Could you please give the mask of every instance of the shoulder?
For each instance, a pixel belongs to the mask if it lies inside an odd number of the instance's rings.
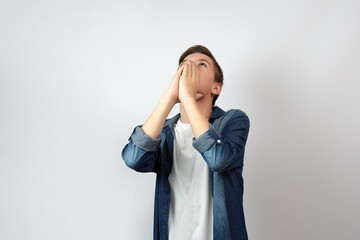
[[[224,127],[225,129],[230,128],[230,129],[235,128],[249,128],[250,126],[250,120],[248,116],[243,110],[237,109],[231,109],[227,111],[226,111],[222,117],[222,119],[220,125],[224,125]]]
[[[231,118],[235,117],[239,118],[240,117],[244,118],[248,118],[247,114],[242,110],[238,109],[232,109],[225,111],[221,108],[218,106],[214,106],[213,109],[212,115],[211,117],[215,119],[222,118]]]
[[[239,109],[231,109],[225,112],[221,108],[217,107],[216,106],[214,110],[214,114],[216,118],[213,122],[214,129],[215,127],[219,133],[230,134],[235,134],[237,130],[242,129],[249,129],[250,125],[249,119],[246,113],[243,111]]]
[[[232,109],[225,111],[219,108],[222,112],[220,119],[221,122],[231,122],[235,121],[235,122],[240,120],[242,121],[249,122],[249,118],[247,114],[243,110],[239,109]]]
[[[233,116],[234,117],[241,118],[245,118],[249,119],[248,115],[242,110],[238,109],[231,109],[227,111],[223,114],[226,115],[228,115],[229,114]]]

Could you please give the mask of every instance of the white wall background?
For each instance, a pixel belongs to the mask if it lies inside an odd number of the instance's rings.
[[[126,167],[120,155],[134,126],[143,123],[152,111],[176,71],[178,58],[183,51],[195,44],[203,44],[211,50],[224,70],[225,86],[217,103],[224,109],[240,108],[250,116],[251,124],[245,159],[244,175],[245,183],[244,203],[248,232],[250,240],[355,240],[360,238],[360,129],[359,125],[360,113],[360,1],[321,1],[308,0],[296,1],[167,1],[163,0],[141,1],[87,1],[83,0],[61,1],[2,1],[0,9],[0,240],[121,239],[137,240],[152,239],[155,174],[139,174]],[[171,116],[179,110],[176,106]]]

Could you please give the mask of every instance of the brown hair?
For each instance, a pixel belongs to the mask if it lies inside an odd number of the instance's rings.
[[[220,66],[210,51],[205,47],[201,45],[194,45],[186,50],[180,57],[179,60],[179,66],[185,58],[189,55],[195,53],[201,53],[206,55],[210,58],[211,58],[214,63],[215,69],[215,82],[221,83],[223,86],[223,72]],[[215,95],[213,99],[212,105],[214,106],[215,103],[218,97],[218,95]]]

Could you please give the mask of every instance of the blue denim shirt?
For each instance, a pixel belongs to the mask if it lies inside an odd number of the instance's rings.
[[[218,119],[225,113],[221,108],[215,106],[209,119],[210,129],[197,138],[193,138],[193,146],[202,156],[210,168],[211,176],[211,185],[213,201],[213,240],[248,240],[243,208],[243,182],[242,173],[244,162],[245,147],[248,135],[250,124],[248,116],[242,110],[237,110],[230,118],[220,134],[217,129],[220,122],[215,120]],[[168,240],[168,215],[170,207],[171,190],[168,178],[172,168],[173,154],[174,130],[174,125],[181,115],[178,114],[172,118],[166,120],[162,129],[160,136],[156,139],[151,138],[143,132],[141,125],[136,126],[129,139],[129,143],[125,146],[122,152],[122,156],[127,166],[139,172],[153,172],[157,174],[156,181],[154,216],[154,240]]]

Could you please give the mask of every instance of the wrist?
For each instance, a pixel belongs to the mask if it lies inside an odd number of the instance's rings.
[[[196,104],[196,99],[193,97],[188,97],[190,96],[186,97],[185,97],[181,99],[181,103],[186,104]]]
[[[160,101],[166,102],[166,103],[171,105],[174,106],[177,102],[177,98],[171,95],[172,94],[165,93],[162,97],[161,95]]]

